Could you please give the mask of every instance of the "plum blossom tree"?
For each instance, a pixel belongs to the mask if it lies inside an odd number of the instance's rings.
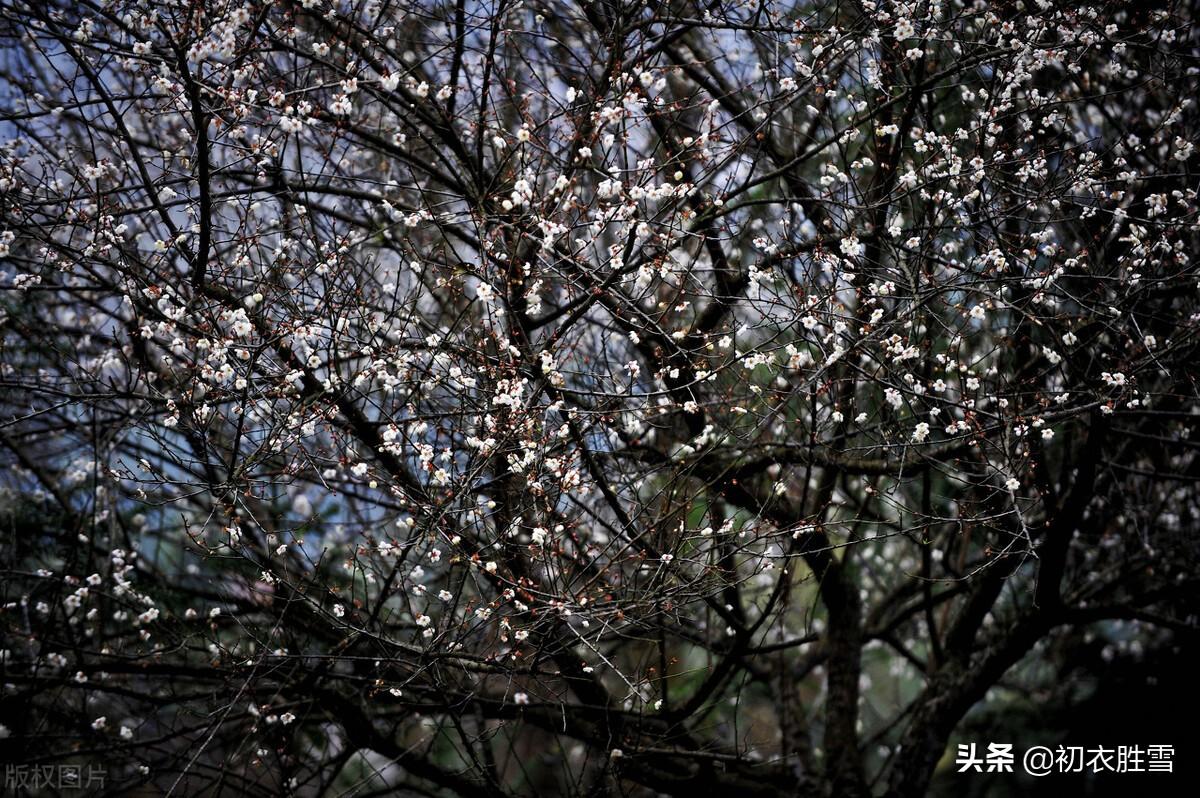
[[[1121,651],[1169,643],[1197,632],[1198,328],[1196,109],[1200,55],[1194,4],[1021,0],[816,0],[532,2],[528,0],[0,0],[0,452],[3,456],[0,743],[6,762],[103,762],[109,792],[275,795],[923,795],[961,722],[1007,685],[1037,691],[1054,678],[1035,664],[1085,631]]]

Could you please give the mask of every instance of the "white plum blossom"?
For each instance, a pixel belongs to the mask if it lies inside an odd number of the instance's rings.
[[[164,3],[8,2],[0,38],[0,249],[0,523],[14,543],[0,546],[5,725],[42,767],[104,763],[114,792],[167,783],[163,763],[187,761],[185,793],[219,793],[235,774],[293,794],[369,771],[378,791],[496,796],[674,792],[909,796],[936,792],[943,757],[983,715],[1006,716],[1021,696],[1061,705],[1068,669],[1105,695],[1113,663],[1142,680],[1182,650],[1194,602],[1200,295],[1196,4],[1015,2],[573,3],[340,2]],[[1046,731],[1041,718],[1021,716],[1022,740]]]

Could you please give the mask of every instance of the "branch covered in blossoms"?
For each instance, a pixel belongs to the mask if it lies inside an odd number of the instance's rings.
[[[30,763],[105,762],[112,794],[497,795],[924,795],[955,730],[1005,683],[1033,691],[1055,686],[1037,659],[1089,636],[1124,654],[1196,634],[1200,324],[1196,153],[1200,52],[1192,4],[925,1],[567,2],[432,0],[0,0],[0,677],[5,759]]]

